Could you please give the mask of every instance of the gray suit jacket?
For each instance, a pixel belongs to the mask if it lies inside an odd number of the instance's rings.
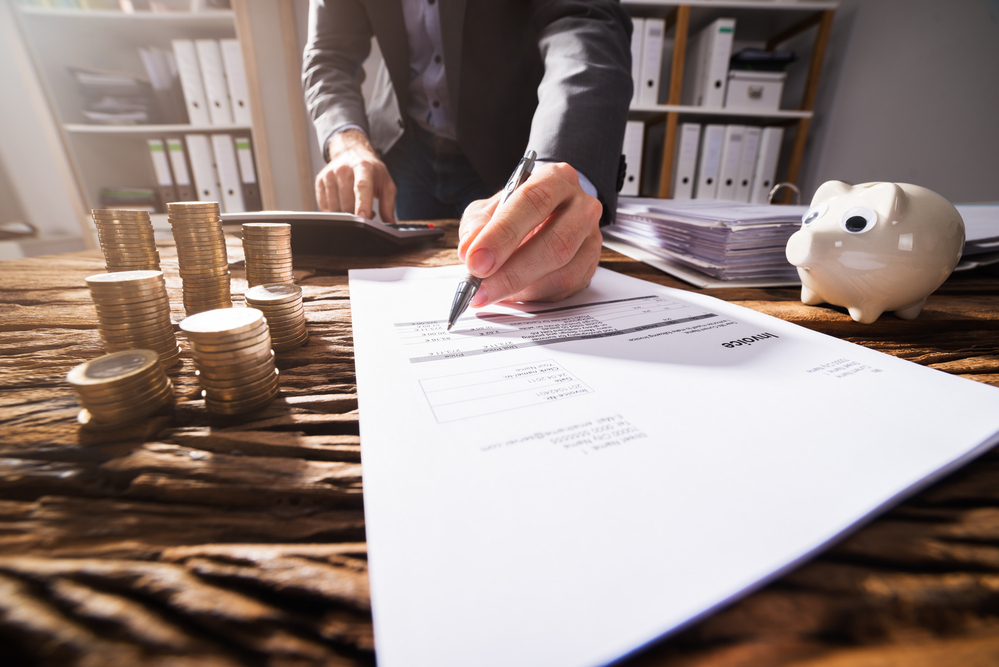
[[[486,184],[499,190],[528,146],[536,151],[539,159],[566,162],[590,178],[604,207],[603,223],[613,219],[616,202],[618,165],[632,87],[630,45],[631,21],[617,0],[435,0],[440,3],[440,16],[448,91],[454,108],[458,144]],[[308,43],[304,54],[303,79],[307,104],[323,146],[335,129],[347,123],[369,128],[360,87],[364,74],[360,66],[369,53],[371,36],[376,35],[401,109],[408,108],[409,50],[402,10],[398,0],[312,0]]]

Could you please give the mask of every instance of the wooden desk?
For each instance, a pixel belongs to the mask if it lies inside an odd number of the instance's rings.
[[[171,372],[178,399],[174,414],[99,436],[80,431],[74,421],[78,407],[64,377],[71,367],[103,353],[84,276],[104,271],[99,252],[0,262],[0,387],[0,513],[0,664],[89,664],[159,665],[170,656],[192,656],[202,665],[372,664],[374,660],[367,580],[358,423],[346,270],[357,266],[454,264],[455,224],[438,246],[383,259],[296,258],[312,337],[307,346],[278,356],[283,396],[243,422],[214,421],[204,409],[186,349],[183,365]],[[999,663],[999,452],[994,451],[900,506],[793,573],[623,664],[686,666],[981,665]],[[920,318],[908,323],[887,315],[871,326],[854,323],[840,309],[803,306],[795,289],[722,290],[710,294],[940,370],[999,386],[999,270],[954,275],[931,299]],[[688,288],[655,270],[605,250],[603,266],[661,284]],[[175,250],[160,249],[176,322],[183,316]],[[239,239],[229,238],[234,295],[244,291]],[[815,428],[843,426],[831,416]]]

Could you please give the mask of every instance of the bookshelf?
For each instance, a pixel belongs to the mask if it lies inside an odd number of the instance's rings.
[[[671,196],[674,154],[676,149],[678,124],[681,120],[702,123],[741,123],[753,125],[777,125],[793,128],[793,132],[785,132],[785,148],[782,152],[782,180],[797,184],[814,108],[823,59],[838,2],[815,0],[690,0],[683,2],[664,0],[624,0],[623,5],[634,18],[665,18],[666,41],[672,41],[672,56],[663,63],[659,100],[665,104],[632,104],[628,119],[642,121],[647,125],[665,120],[665,135],[663,141],[657,196],[667,198]],[[809,56],[791,65],[788,75],[799,74],[801,99],[794,107],[765,112],[752,112],[722,108],[709,108],[680,104],[685,85],[684,72],[690,38],[720,17],[734,18],[736,22],[734,51],[751,46],[772,51],[789,42],[807,40]],[[785,105],[789,93],[798,92],[794,89],[785,92]]]
[[[84,116],[87,96],[69,68],[76,67],[113,72],[149,79],[138,48],[153,46],[172,53],[172,39],[232,39],[238,36],[236,12],[230,9],[207,8],[200,11],[124,11],[50,7],[12,3],[19,29],[50,114],[56,124],[72,173],[70,181],[65,184],[79,199],[81,211],[102,207],[100,193],[103,188],[155,188],[157,181],[147,143],[147,139],[183,138],[192,133],[209,134],[224,133],[236,137],[249,137],[255,149],[263,129],[255,131],[254,124],[198,125],[181,122],[141,122],[134,124],[94,124]],[[263,180],[267,170],[260,170],[260,158],[257,154],[255,169],[261,193],[266,201],[271,190]],[[79,223],[89,245],[94,231],[88,215]],[[169,230],[164,213],[153,214],[154,228]],[[176,90],[180,119],[186,118],[182,92]],[[259,103],[251,98],[249,106]]]

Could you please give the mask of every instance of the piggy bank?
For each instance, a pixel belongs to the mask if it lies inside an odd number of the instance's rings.
[[[883,182],[867,183],[854,186],[838,181],[828,181],[816,191],[810,207],[802,219],[802,228],[790,237],[786,246],[786,258],[797,268],[802,284],[801,301],[808,305],[827,303],[847,308],[853,320],[864,323],[874,322],[883,312],[892,311],[900,318],[913,319],[921,312],[926,298],[947,279],[961,257],[965,235],[964,222],[954,206],[937,193],[917,185]]]

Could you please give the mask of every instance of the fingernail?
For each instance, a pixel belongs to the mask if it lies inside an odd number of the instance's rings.
[[[487,274],[492,268],[495,262],[493,254],[490,250],[483,248],[475,251],[469,258],[468,267],[473,274],[480,276]]]
[[[481,286],[476,292],[469,304],[470,307],[480,307],[489,303],[489,297],[488,290]]]

